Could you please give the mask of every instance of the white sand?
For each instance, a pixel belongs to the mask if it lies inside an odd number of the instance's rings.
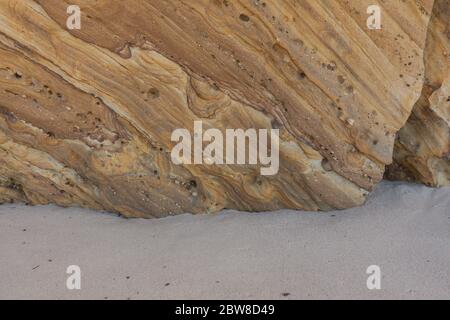
[[[0,298],[42,299],[128,299],[204,299],[234,299],[371,298],[406,299],[440,298],[450,299],[450,189],[430,189],[422,186],[391,183],[383,183],[370,198],[366,206],[350,210],[320,214],[288,211],[256,214],[240,213],[230,211],[210,216],[185,215],[157,220],[129,220],[107,214],[78,209],[64,209],[53,206],[29,207],[18,205],[0,205]],[[82,289],[78,291],[66,290],[66,268],[70,265],[80,265],[82,272]],[[379,265],[382,273],[382,290],[371,291],[366,288],[366,268],[370,265]]]

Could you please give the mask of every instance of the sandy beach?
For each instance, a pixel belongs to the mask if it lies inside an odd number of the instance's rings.
[[[74,208],[65,209],[54,206],[32,207],[14,204],[0,206],[0,299],[450,299],[450,188],[432,189],[419,185],[384,182],[375,190],[364,207],[335,212],[317,213],[286,211],[253,214],[228,211],[213,215],[194,216],[189,214],[156,220],[124,219],[115,215]],[[68,290],[66,285],[68,265],[78,265],[81,270],[81,290]],[[375,264],[381,268],[381,290],[368,290],[366,268]]]

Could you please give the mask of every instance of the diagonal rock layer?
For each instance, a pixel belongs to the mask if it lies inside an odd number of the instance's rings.
[[[97,1],[79,0],[4,0],[0,5],[0,201],[22,201],[32,204],[54,203],[65,206],[81,206],[117,212],[130,217],[159,217],[187,212],[198,213],[215,212],[225,208],[253,211],[274,210],[284,208],[311,210],[341,209],[361,205],[370,191],[383,177],[385,166],[391,164],[396,134],[406,123],[417,100],[423,98],[424,74],[433,70],[424,66],[424,53],[433,0],[401,1],[362,0],[356,1],[240,1],[200,0],[196,1],[160,0]],[[175,129],[184,128],[193,131],[194,121],[202,121],[204,128],[229,129],[279,129],[280,168],[276,175],[262,177],[259,165],[176,165],[170,157],[175,143],[170,138]],[[376,4],[382,9],[382,30],[370,30],[367,26],[367,7]],[[67,30],[68,5],[79,5],[82,14],[80,30]],[[435,109],[440,109],[445,89],[431,84]],[[438,33],[443,24],[435,21],[435,27]],[[439,110],[440,118],[449,110]]]

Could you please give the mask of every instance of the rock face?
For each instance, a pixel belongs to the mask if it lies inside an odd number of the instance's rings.
[[[450,180],[450,2],[445,0],[437,0],[435,4],[427,38],[425,54],[425,83],[420,98],[414,107],[413,112],[406,125],[399,132],[394,151],[394,163],[388,168],[387,175],[390,179],[410,180],[424,183],[433,186],[450,186]]]
[[[23,201],[33,204],[54,203],[65,206],[82,206],[117,212],[130,217],[159,217],[186,212],[203,213],[228,208],[251,211],[283,209],[327,210],[361,205],[374,185],[382,179],[386,165],[390,164],[396,134],[405,123],[422,92],[425,42],[433,0],[401,1],[227,1],[129,0],[125,1],[51,0],[3,0],[0,6],[0,201]],[[205,128],[225,129],[279,129],[279,172],[274,176],[261,176],[260,165],[237,165],[175,164],[170,157],[176,143],[170,138],[175,129],[185,128],[193,132],[194,121],[202,121]],[[377,4],[382,10],[382,30],[368,30],[366,8]],[[78,5],[81,9],[81,30],[67,30],[68,5]],[[446,89],[432,95],[439,102]]]

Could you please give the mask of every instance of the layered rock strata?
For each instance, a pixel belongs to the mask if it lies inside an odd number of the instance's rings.
[[[405,180],[414,181],[437,187],[450,185],[450,2],[446,0],[436,0],[428,33],[424,58],[425,64],[425,81],[421,96],[415,105],[412,114],[404,128],[400,130],[395,144],[394,155],[394,163],[388,168],[387,177],[396,180]]]
[[[368,193],[383,177],[385,166],[391,163],[396,133],[403,127],[422,92],[426,35],[433,4],[432,0],[402,1],[228,1],[130,0],[126,1],[50,0],[5,0],[0,2],[0,201],[22,201],[32,204],[54,203],[65,206],[80,206],[117,212],[129,217],[159,217],[187,212],[197,213],[214,212],[226,208],[253,211],[273,210],[283,208],[314,210],[338,209],[361,205]],[[202,121],[204,128],[269,129],[279,129],[279,172],[271,176],[262,176],[260,165],[178,165],[171,160],[171,152],[176,143],[170,138],[175,129],[184,128],[193,131],[194,121]],[[367,7],[378,4],[382,11],[382,29],[370,30],[367,26]],[[81,10],[81,30],[67,30],[68,5],[78,5]]]

